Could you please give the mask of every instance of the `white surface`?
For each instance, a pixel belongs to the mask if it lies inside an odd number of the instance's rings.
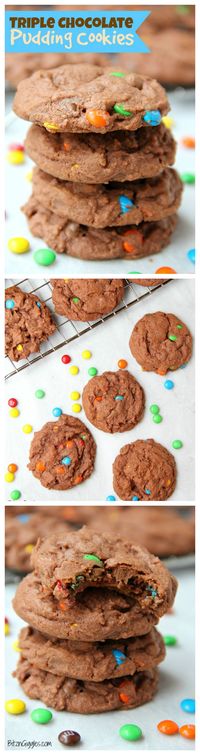
[[[137,260],[125,260],[83,261],[61,254],[57,254],[55,263],[48,268],[52,276],[75,276],[85,274],[89,275],[118,274],[126,276],[131,270],[152,275],[158,267],[165,265],[173,267],[178,273],[194,273],[194,265],[188,260],[187,251],[195,247],[194,236],[194,186],[185,185],[182,203],[179,213],[179,221],[171,242],[160,254]],[[19,209],[27,200],[31,192],[31,183],[26,180],[26,175],[33,165],[27,156],[23,166],[11,166],[7,163],[7,202],[6,206],[7,218],[7,239],[18,236],[23,236],[31,242],[31,251],[27,254],[18,255],[12,254],[6,247],[6,275],[20,277],[42,275],[46,274],[46,268],[37,265],[33,258],[33,254],[37,249],[46,247],[44,241],[31,237],[25,217]],[[174,119],[173,133],[178,142],[178,148],[176,166],[180,173],[187,172],[194,172],[194,150],[184,148],[179,144],[182,136],[194,136],[194,94],[192,90],[188,91],[181,89],[169,94],[169,98],[172,110],[171,114]],[[30,125],[14,116],[7,126],[6,141],[8,145],[14,142],[23,142],[27,131]]]
[[[185,321],[194,337],[194,279],[173,280],[165,286],[154,291],[140,302],[100,325],[97,328],[68,345],[9,379],[6,384],[6,465],[14,462],[19,466],[13,483],[6,483],[6,500],[9,500],[10,491],[17,488],[22,492],[22,500],[31,501],[78,501],[104,501],[108,495],[113,494],[112,481],[112,464],[121,447],[138,439],[153,438],[172,451],[177,463],[177,484],[170,501],[194,501],[194,352],[186,368],[167,373],[166,377],[144,372],[130,353],[128,342],[134,325],[146,313],[161,310],[174,313]],[[90,429],[95,439],[97,446],[95,469],[91,476],[86,482],[67,491],[48,491],[27,469],[29,449],[33,434],[24,434],[21,429],[25,423],[30,423],[35,431],[39,430],[45,422],[53,420],[52,409],[58,406],[66,413],[72,414],[70,394],[74,389],[81,392],[88,379],[88,368],[96,365],[99,374],[106,370],[116,370],[119,358],[125,358],[128,363],[128,369],[139,381],[144,388],[146,399],[146,407],[143,419],[132,431],[111,435],[98,430],[89,423],[83,410],[77,415]],[[80,373],[74,377],[69,374],[69,365],[64,365],[61,361],[62,355],[67,353],[72,357],[72,363],[80,367]],[[20,414],[17,419],[10,418],[7,402],[10,397],[17,397]],[[153,421],[149,408],[152,403],[158,403],[164,421],[157,426]],[[170,392],[164,388],[165,377],[173,379],[175,386]],[[182,449],[175,451],[171,446],[173,439],[181,439],[183,443]],[[45,392],[45,397],[41,401],[35,398],[36,388],[42,388]],[[84,349],[92,350],[91,360],[83,360],[81,354]]]
[[[42,727],[33,723],[30,717],[31,711],[40,706],[39,701],[34,701],[27,698],[17,681],[10,675],[17,665],[18,655],[12,648],[13,641],[17,639],[17,635],[23,623],[14,613],[11,606],[11,601],[16,589],[10,584],[6,589],[6,615],[10,621],[11,633],[6,639],[6,699],[18,698],[24,700],[27,704],[27,711],[22,716],[12,716],[6,715],[6,743],[8,739],[18,741],[22,740],[33,741],[52,741],[52,749],[63,749],[57,738],[61,731],[68,728],[78,731],[82,739],[81,750],[94,750],[106,749],[114,751],[121,750],[128,752],[134,748],[138,752],[142,750],[194,750],[194,742],[186,740],[179,735],[170,737],[160,734],[157,729],[157,724],[164,719],[173,719],[179,726],[194,722],[194,716],[183,712],[180,707],[181,699],[194,697],[194,577],[192,569],[177,573],[179,585],[173,614],[168,614],[161,619],[159,626],[161,633],[175,635],[178,641],[176,647],[168,647],[166,659],[160,666],[160,678],[158,691],[153,701],[134,710],[109,712],[104,714],[86,716],[70,713],[53,711],[53,718],[50,724]],[[119,728],[126,723],[133,723],[140,726],[144,737],[136,743],[127,742],[119,737]],[[16,750],[23,749],[17,746]]]

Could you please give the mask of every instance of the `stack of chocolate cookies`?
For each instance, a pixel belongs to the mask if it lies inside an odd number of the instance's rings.
[[[176,213],[181,201],[182,183],[176,171],[171,168],[175,159],[175,140],[162,121],[169,109],[165,90],[156,80],[130,72],[92,65],[68,64],[54,69],[38,71],[20,83],[14,101],[14,110],[20,117],[33,122],[25,142],[26,151],[36,164],[33,174],[33,189],[31,197],[23,209],[28,219],[31,234],[41,238],[56,251],[83,259],[99,260],[116,258],[135,259],[158,253],[169,241],[176,224]]]
[[[30,625],[20,632],[19,641],[21,653],[15,674],[28,697],[42,700],[46,705],[56,709],[82,713],[89,713],[135,707],[151,700],[157,688],[158,678],[157,666],[165,657],[164,641],[155,628],[159,619],[173,604],[177,585],[176,580],[159,560],[145,549],[122,540],[114,535],[99,534],[85,526],[80,531],[39,540],[33,552],[32,561],[35,570],[24,579],[17,588],[14,604],[15,612]]]

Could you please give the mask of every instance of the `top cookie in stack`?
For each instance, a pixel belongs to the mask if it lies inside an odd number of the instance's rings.
[[[25,143],[28,154],[36,163],[40,170],[35,172],[32,196],[24,208],[32,234],[41,237],[58,252],[85,259],[137,258],[158,252],[166,245],[176,224],[176,211],[180,203],[182,184],[176,172],[167,167],[173,164],[175,157],[175,141],[162,122],[163,116],[167,114],[169,107],[165,91],[156,80],[120,70],[115,71],[94,65],[78,65],[65,65],[48,71],[38,71],[20,84],[14,102],[14,110],[20,117],[33,122]]]

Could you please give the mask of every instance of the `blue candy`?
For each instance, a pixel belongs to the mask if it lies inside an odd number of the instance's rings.
[[[164,383],[164,387],[168,390],[169,390],[173,389],[174,385],[174,382],[171,380],[166,380]]]
[[[183,711],[190,713],[195,713],[195,699],[186,698],[181,701],[180,706],[181,707]]]
[[[153,587],[148,585],[147,588],[146,588],[149,593],[150,591],[150,593],[153,598],[156,597],[157,593],[157,592]]]
[[[106,498],[107,501],[115,501],[116,499],[117,498],[113,495],[108,495]]]
[[[133,496],[132,499],[134,501],[138,501],[139,499],[139,497],[137,496]]]
[[[38,300],[38,302],[36,302],[36,305],[39,307],[37,308],[41,308],[41,304]]]
[[[150,493],[152,492],[148,489],[144,489],[146,490],[144,492],[148,495],[152,494]]]
[[[130,209],[135,206],[131,199],[125,195],[120,195],[119,199],[120,207],[122,213],[125,213]]]
[[[195,264],[195,248],[192,249],[191,249],[187,252],[187,256],[190,261],[194,264]]]
[[[120,395],[116,395],[118,396],[115,396],[115,400],[123,400],[124,396]]]
[[[64,458],[63,456],[62,463],[62,464],[67,465],[67,466],[71,464],[71,458],[69,456],[65,456]]]
[[[112,650],[112,653],[115,658],[117,665],[121,665],[127,657],[126,656],[124,653],[117,649],[116,650]]]
[[[14,300],[12,299],[7,299],[6,303],[5,304],[5,308],[9,310],[14,308],[15,304]]]
[[[17,516],[17,518],[21,523],[25,523],[29,520],[30,516],[29,514],[21,514]]]
[[[59,417],[62,413],[62,412],[61,408],[57,407],[56,407],[52,410],[52,414],[56,417]]]
[[[143,117],[143,119],[147,124],[152,126],[156,126],[160,124],[162,118],[161,114],[159,110],[153,110],[151,111],[146,111]]]

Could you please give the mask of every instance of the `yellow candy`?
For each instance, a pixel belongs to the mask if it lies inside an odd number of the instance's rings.
[[[78,413],[80,412],[82,408],[80,404],[78,403],[76,403],[72,405],[72,410],[74,413]]]
[[[31,170],[32,171],[28,171],[25,177],[26,179],[27,180],[31,182],[33,177],[33,171]]]
[[[21,648],[19,646],[18,640],[15,640],[12,644],[12,646],[13,650],[17,652],[21,652]]]
[[[168,116],[163,116],[162,121],[166,127],[166,128],[170,129],[174,124],[174,119],[171,117],[167,115]]]
[[[8,247],[10,251],[14,253],[19,254],[27,253],[30,249],[30,244],[28,240],[23,237],[12,237],[8,242]]]
[[[10,629],[8,623],[5,623],[4,628],[4,632],[5,636],[8,636],[10,633]]]
[[[30,552],[31,554],[34,548],[34,545],[32,544],[27,544],[24,549],[26,553],[30,554]]]
[[[90,351],[88,350],[84,350],[82,353],[82,358],[85,359],[90,359],[92,355]]]
[[[7,712],[13,715],[18,715],[24,713],[26,709],[26,705],[22,700],[18,699],[10,699],[12,700],[8,700],[5,704],[5,708]]]
[[[4,478],[6,482],[11,483],[9,482],[13,482],[14,478],[14,474],[10,472],[8,472],[6,473]]]
[[[12,408],[11,410],[10,408],[9,415],[13,418],[14,418],[18,417],[20,413],[18,409],[16,408]]]
[[[33,428],[30,424],[25,424],[22,428],[23,432],[26,434],[28,434],[32,432]]]
[[[24,152],[21,150],[13,150],[9,152],[8,151],[7,158],[8,162],[13,165],[21,164],[24,163]]]
[[[48,122],[44,122],[43,125],[45,128],[53,131],[57,131],[58,130],[58,126],[57,126],[54,124],[52,124]]]
[[[80,397],[80,393],[78,391],[74,391],[70,394],[70,398],[75,401],[79,399]]]
[[[23,351],[23,347],[22,344],[18,344],[16,348],[16,349],[18,352],[22,352]]]
[[[76,366],[71,366],[69,369],[69,371],[71,375],[75,375],[79,373],[79,368]]]

